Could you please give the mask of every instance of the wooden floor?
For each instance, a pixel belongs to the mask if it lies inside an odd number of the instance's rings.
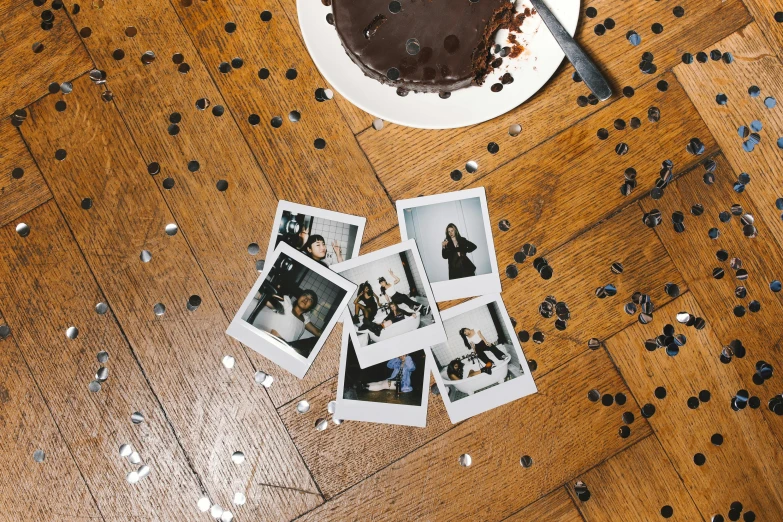
[[[772,291],[783,270],[783,0],[586,0],[576,37],[607,73],[617,95],[602,104],[583,103],[588,91],[567,62],[535,97],[506,115],[470,128],[433,132],[380,123],[339,96],[319,102],[315,90],[327,87],[301,42],[294,0],[53,1],[5,0],[0,7],[0,495],[1,520],[211,520],[196,504],[205,495],[241,520],[614,521],[783,520],[783,419],[769,401],[783,393],[783,294]],[[506,304],[520,331],[543,332],[545,342],[522,344],[540,392],[454,426],[439,397],[431,397],[426,429],[347,422],[316,431],[336,393],[340,331],[335,331],[304,379],[297,379],[223,333],[257,274],[249,243],[267,244],[278,198],[367,216],[364,253],[399,241],[394,200],[476,186],[485,186]],[[555,271],[544,281],[527,261],[511,279],[504,272],[523,243],[534,243]],[[538,304],[549,294],[568,304],[573,318],[562,333],[538,313]],[[676,356],[645,348],[668,324],[688,340]],[[649,325],[624,311],[635,291],[649,295],[655,309]],[[131,444],[152,472],[134,485],[125,478],[136,467],[119,454],[121,444]],[[656,198],[650,196],[668,160],[674,179]],[[87,389],[101,366],[109,373],[99,393]],[[776,371],[764,383],[753,376],[763,361]],[[268,389],[253,382],[258,369],[276,378]],[[618,295],[598,300],[595,289],[612,283]],[[684,313],[703,319],[704,329],[677,321]],[[629,195],[620,192],[627,176],[637,182]],[[195,312],[185,306],[192,295],[202,300]],[[308,414],[296,411],[301,399],[312,404]],[[232,370],[220,363],[226,354],[236,359]],[[460,466],[461,454],[472,455],[471,467]],[[629,30],[642,37],[638,46],[630,44]],[[477,173],[466,173],[467,161],[477,161]],[[505,233],[496,226],[502,218],[512,223]],[[289,122],[289,111],[300,111],[301,121]]]

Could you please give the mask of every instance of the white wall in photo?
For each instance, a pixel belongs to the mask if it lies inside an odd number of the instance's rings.
[[[348,259],[355,246],[356,235],[358,230],[357,226],[330,220],[318,217],[313,217],[313,221],[311,234],[316,234],[324,236],[327,248],[327,264],[332,264],[338,262],[332,249],[332,242],[336,240],[341,249],[344,259]]]
[[[488,341],[493,342],[498,339],[498,334],[487,306],[482,307],[469,311],[454,318],[448,319],[442,322],[448,338],[448,342],[432,347],[432,351],[440,368],[444,366],[454,359],[466,355],[470,351],[465,345],[462,338],[459,334],[459,330],[464,327],[480,330],[484,336]]]
[[[342,289],[332,283],[328,280],[313,271],[309,271],[305,276],[300,285],[301,290],[309,289],[314,291],[318,297],[318,305],[310,313],[311,320],[314,325],[321,329],[327,324],[327,316],[332,307],[339,303],[342,293]]]
[[[424,285],[421,274],[420,274],[415,261],[412,251],[409,250],[402,253],[404,256],[413,276],[413,283],[417,291],[417,296],[426,296],[424,288]],[[398,276],[402,279],[404,277]]]
[[[467,256],[476,265],[476,275],[488,274],[492,272],[489,254],[487,247],[488,241],[484,225],[480,197],[466,199],[404,209],[405,223],[408,236],[415,239],[430,283],[448,281],[448,261],[442,258],[441,251],[446,229],[449,223],[454,223],[462,236],[474,243],[478,248]]]
[[[384,277],[389,283],[393,283],[393,278],[389,275],[388,270],[391,269],[396,276],[400,278],[400,282],[395,288],[395,290],[404,294],[409,294],[410,289],[400,255],[396,253],[382,259],[344,271],[341,275],[358,285],[368,280],[377,296],[381,299],[380,292],[381,288],[378,282],[378,277]],[[410,265],[414,274],[416,273],[415,264]],[[355,291],[351,303],[355,297],[356,293]]]

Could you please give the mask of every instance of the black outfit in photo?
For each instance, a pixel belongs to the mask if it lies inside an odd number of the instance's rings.
[[[489,351],[499,360],[505,359],[505,354],[499,349],[494,345],[488,346],[484,341],[474,345],[475,351],[480,360],[486,364],[492,362],[485,352]]]
[[[393,323],[399,322],[405,319],[405,317],[413,315],[413,314],[409,312],[405,312],[405,311],[397,307],[397,315],[390,311],[388,315],[385,317],[384,321],[390,321]]]
[[[465,255],[476,250],[477,246],[465,238],[460,236],[457,239],[458,246],[455,246],[453,241],[450,237],[446,246],[442,248],[442,257],[448,260],[449,274],[449,280],[474,276],[476,269],[475,264]]]
[[[368,322],[373,320],[378,310],[378,305],[373,295],[368,298],[363,295],[358,298],[361,304],[366,308],[368,312],[364,318],[364,322]]]
[[[391,301],[398,305],[403,304],[407,305],[409,308],[414,309],[420,305],[413,300],[407,295],[403,294],[399,291],[395,291],[397,292],[391,296]]]

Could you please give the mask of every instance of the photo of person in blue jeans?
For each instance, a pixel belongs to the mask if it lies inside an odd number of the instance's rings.
[[[392,404],[415,405],[422,405],[423,390],[429,377],[424,373],[426,357],[423,350],[418,351],[397,357],[383,363],[361,368],[356,357],[352,341],[348,341],[343,394],[344,399]]]

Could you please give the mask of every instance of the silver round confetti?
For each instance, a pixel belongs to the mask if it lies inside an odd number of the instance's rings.
[[[133,464],[138,464],[141,462],[141,458],[138,452],[134,451],[133,451],[128,458],[129,462]]]
[[[197,505],[199,511],[204,512],[208,511],[210,509],[211,505],[211,501],[206,497],[202,497],[198,500]]]
[[[109,353],[105,351],[101,351],[96,355],[98,362],[102,364],[108,361],[109,357]]]
[[[330,401],[327,406],[327,410],[329,414],[333,415],[335,413],[337,405],[336,401]]]
[[[235,364],[235,360],[232,356],[228,355],[227,355],[223,357],[222,362],[225,368],[229,369],[233,368]]]
[[[467,162],[465,168],[468,173],[475,173],[478,169],[478,165],[476,161],[472,160]]]
[[[73,326],[70,327],[66,329],[66,337],[69,339],[75,339],[78,337],[79,331],[77,327]]]
[[[237,464],[243,464],[245,460],[245,456],[243,452],[239,451],[235,451],[232,455],[232,461]]]
[[[102,366],[98,369],[98,370],[96,374],[95,379],[100,382],[104,382],[108,379],[108,375],[109,373],[107,368]]]
[[[160,303],[156,303],[153,308],[154,314],[157,316],[161,316],[165,314],[166,308],[164,304]]]
[[[100,315],[101,315],[105,314],[108,310],[108,306],[105,302],[100,302],[96,304],[95,309],[96,313]]]
[[[19,223],[16,227],[16,232],[20,235],[18,236],[24,237],[28,236],[30,231],[30,227],[27,224],[23,223]]]
[[[472,463],[472,459],[470,455],[468,454],[461,454],[459,458],[459,464],[464,467],[469,467]]]
[[[150,261],[152,257],[151,253],[147,250],[143,250],[140,255],[140,258],[142,262],[146,263]]]
[[[101,385],[99,381],[95,380],[94,380],[89,383],[88,388],[89,391],[95,393],[99,392],[101,389]]]
[[[308,401],[304,400],[301,400],[297,405],[297,411],[301,414],[307,413],[310,409],[310,405]]]
[[[126,475],[126,479],[128,483],[134,484],[138,482],[140,477],[137,471],[131,471]]]
[[[137,471],[139,478],[140,479],[146,477],[149,473],[151,468],[147,465],[142,465]]]
[[[38,463],[42,463],[45,459],[45,453],[42,449],[37,449],[33,454],[33,460]]]
[[[318,419],[315,425],[316,430],[321,431],[325,430],[328,426],[328,422],[327,419],[326,419],[320,418],[322,419]]]
[[[210,510],[210,514],[213,518],[218,519],[221,517],[224,511],[222,507],[217,504],[215,504],[211,506]]]
[[[132,423],[137,425],[141,423],[145,420],[143,414],[139,412],[135,412],[131,414],[131,421]]]
[[[166,224],[165,230],[166,234],[170,236],[176,235],[178,231],[178,227],[175,223],[171,223],[167,225]]]
[[[236,492],[233,497],[233,503],[238,506],[244,505],[246,502],[246,496],[244,493],[240,492]]]

